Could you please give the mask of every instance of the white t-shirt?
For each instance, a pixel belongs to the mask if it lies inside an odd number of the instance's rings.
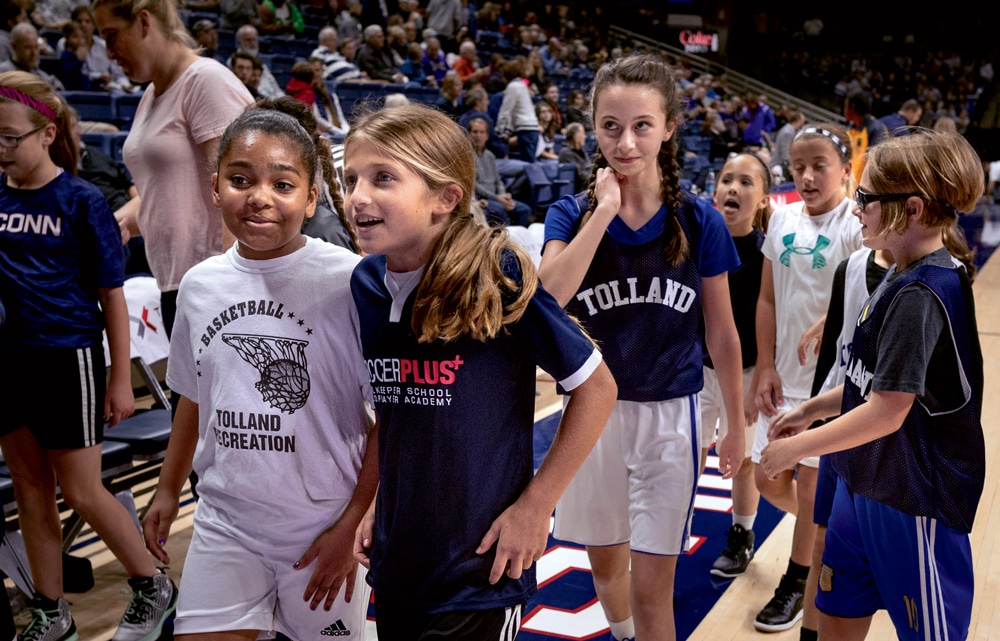
[[[833,277],[839,264],[861,246],[861,224],[851,212],[855,202],[845,197],[832,211],[814,217],[804,213],[804,202],[792,203],[776,210],[769,221],[767,235],[762,250],[765,257],[771,261],[774,285],[776,326],[775,363],[785,396],[800,399],[809,399],[816,365],[816,357],[811,351],[804,367],[799,364],[797,352],[798,344],[804,332],[827,311],[831,294]]]
[[[212,204],[211,177],[215,170],[215,159],[205,159],[198,145],[222,136],[227,126],[254,101],[243,83],[229,70],[215,60],[198,57],[165,92],[156,97],[154,85],[150,85],[142,96],[130,131],[123,148],[124,159],[142,200],[136,221],[145,240],[148,262],[161,291],[175,290],[188,269],[208,257],[220,253],[222,246],[222,221],[220,211]]]
[[[199,404],[199,440],[193,462],[200,479],[198,487],[202,500],[251,528],[263,524],[314,524],[337,513],[354,492],[372,420],[370,379],[361,352],[357,311],[350,289],[350,276],[360,257],[341,248],[311,237],[302,249],[281,258],[260,261],[243,259],[233,248],[192,268],[182,281],[167,373],[170,388]]]

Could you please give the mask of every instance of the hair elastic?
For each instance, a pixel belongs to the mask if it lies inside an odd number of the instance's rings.
[[[20,91],[12,87],[6,86],[0,86],[0,97],[9,99],[25,105],[33,109],[55,123],[58,119],[57,114],[48,106],[39,100]]]
[[[798,132],[793,140],[796,140],[805,134],[810,133],[814,133],[822,135],[828,138],[836,144],[841,151],[844,157],[849,157],[849,149],[845,143],[834,133],[826,129],[819,128],[814,126],[804,128]]]

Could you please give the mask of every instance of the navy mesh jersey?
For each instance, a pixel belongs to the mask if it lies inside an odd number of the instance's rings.
[[[566,308],[585,328],[597,342],[618,385],[620,400],[647,402],[670,400],[699,392],[703,386],[703,355],[700,325],[702,317],[701,279],[727,272],[740,264],[734,244],[721,215],[707,200],[685,199],[677,216],[690,246],[690,257],[671,267],[663,258],[663,231],[671,215],[664,206],[640,230],[632,230],[617,215],[609,225],[578,291]],[[579,197],[565,196],[551,207],[546,218],[545,240],[562,240],[568,243],[574,237],[581,209],[587,206]]]
[[[842,414],[867,401],[877,366],[878,340],[887,313],[897,295],[907,286],[921,286],[930,289],[938,299],[949,320],[944,329],[950,334],[961,371],[929,373],[933,376],[964,376],[968,391],[966,402],[959,407],[932,414],[917,398],[899,430],[869,443],[831,455],[834,468],[852,491],[911,515],[931,517],[958,531],[970,532],[984,483],[985,471],[985,447],[980,418],[983,386],[982,357],[976,328],[971,289],[963,271],[934,265],[922,265],[884,285],[886,289],[875,301],[867,303],[855,331],[844,389]]]

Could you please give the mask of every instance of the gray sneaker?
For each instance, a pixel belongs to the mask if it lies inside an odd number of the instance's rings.
[[[161,635],[164,622],[176,609],[177,589],[173,582],[166,574],[160,572],[149,578],[129,579],[129,584],[132,589],[132,598],[112,641],[153,641]]]
[[[57,600],[57,610],[43,610],[37,600],[32,601],[30,607],[31,621],[18,638],[19,641],[76,641],[78,637],[77,631],[69,609],[69,605],[63,597]]]

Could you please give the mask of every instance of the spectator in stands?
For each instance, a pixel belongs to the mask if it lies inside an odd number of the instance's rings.
[[[356,63],[357,41],[351,39],[341,40],[339,45],[339,49],[341,56],[341,60],[336,61],[332,64],[324,69],[325,78],[330,81],[337,83],[346,81],[355,82],[367,80],[366,76]]]
[[[775,136],[770,163],[770,169],[774,175],[776,170],[780,172],[776,177],[781,181],[791,180],[789,150],[792,140],[805,123],[806,119],[804,114],[793,108],[787,108],[785,112],[787,121]]]
[[[436,108],[443,112],[451,118],[457,121],[462,112],[462,82],[456,71],[452,70],[445,75],[440,88],[440,95],[434,104]]]
[[[585,98],[583,92],[577,89],[572,89],[567,97],[565,115],[565,124],[578,123],[582,124],[587,132],[592,131],[592,125],[589,118],[584,110],[584,102]]]
[[[220,23],[223,28],[229,30],[236,30],[245,25],[255,25],[259,24],[258,4],[255,0],[220,0]]]
[[[774,113],[768,105],[760,100],[760,96],[752,91],[747,91],[744,97],[745,106],[741,118],[746,123],[743,129],[742,138],[745,148],[760,148],[769,147],[769,134],[775,130],[776,124]]]
[[[406,105],[412,103],[404,93],[390,93],[384,97],[382,103],[384,108],[391,108]]]
[[[88,50],[86,60],[92,90],[99,90],[131,92],[138,90],[131,83],[120,66],[108,58],[105,40],[94,33],[96,29],[93,12],[89,5],[80,5],[72,10],[72,19],[80,24]],[[65,49],[64,40],[60,40],[57,46],[57,51],[61,53]]]
[[[942,116],[935,121],[932,128],[934,131],[950,133],[959,133],[955,119],[948,116]]]
[[[191,28],[191,33],[199,47],[199,55],[205,57],[214,59],[219,62],[224,64],[225,60],[218,54],[218,33],[217,26],[211,19],[199,19]]]
[[[540,54],[537,50],[532,50],[525,56],[527,68],[525,75],[532,96],[538,96],[542,88],[548,84],[548,80]]]
[[[317,130],[326,137],[344,136],[350,128],[335,95],[330,93],[323,82],[321,61],[313,59],[308,62],[299,61],[294,64],[292,70],[292,77],[286,88],[288,94],[308,106],[312,115],[316,121]]]
[[[910,134],[908,127],[916,126],[920,121],[923,110],[918,100],[910,99],[903,103],[898,111],[882,117],[879,120],[888,133],[894,136]]]
[[[244,84],[251,95],[255,100],[261,97],[257,88],[253,81],[253,77],[255,64],[263,67],[258,58],[242,51],[236,51],[232,57],[232,71]]]
[[[360,0],[348,0],[346,8],[338,14],[334,21],[334,25],[337,29],[339,38],[343,42],[344,40],[351,39],[358,43],[362,38],[362,26],[360,20],[362,10],[362,6]]]
[[[11,43],[13,54],[10,60],[0,63],[0,72],[19,70],[30,73],[43,79],[50,88],[55,91],[64,91],[64,86],[59,79],[46,72],[39,67],[40,55],[40,47],[38,39],[38,32],[34,26],[26,21],[15,25],[11,32]]]
[[[584,149],[586,138],[586,131],[581,123],[569,123],[565,129],[566,141],[558,155],[558,162],[572,164],[576,167],[575,173],[574,194],[585,190],[592,172],[593,161],[589,158]]]
[[[235,39],[237,50],[248,54],[259,59],[259,37],[257,29],[253,25],[247,24],[239,28],[235,34]],[[264,97],[276,98],[285,95],[268,66],[262,62],[262,73],[258,88],[260,95]],[[232,67],[234,57],[230,56],[227,64]]]
[[[888,133],[884,125],[870,114],[871,104],[871,98],[865,91],[857,90],[849,93],[844,103],[844,116],[848,123],[847,133],[852,143],[854,161],[852,165],[852,172],[856,183],[860,181],[865,164],[865,155],[869,147],[873,146],[886,137]]]
[[[386,48],[392,53],[395,66],[400,67],[406,59],[408,46],[409,44],[405,31],[401,25],[392,25],[386,29]]]
[[[301,12],[293,0],[263,0],[258,9],[260,29],[267,35],[283,35],[292,36],[301,35],[305,29],[305,22]]]
[[[11,44],[11,31],[15,25],[24,22],[28,22],[28,16],[23,6],[15,0],[5,0],[0,9],[0,62],[5,62],[11,58],[13,54],[13,50]]]
[[[462,8],[460,0],[429,0],[426,10],[426,27],[434,30],[443,50],[448,53],[456,53],[458,46],[458,40],[467,29],[463,29],[461,20]]]
[[[540,138],[538,147],[536,151],[536,160],[558,160],[558,155],[555,150],[555,137],[559,134],[559,130],[556,125],[553,111],[549,104],[543,101],[537,104],[535,108],[536,117],[539,123]]]
[[[320,60],[323,66],[323,72],[324,78],[328,77],[337,63],[343,61],[343,55],[338,51],[339,39],[336,28],[332,26],[328,25],[320,29],[318,36],[319,45],[311,54],[310,58],[316,58]]]
[[[399,8],[404,24],[404,28],[407,32],[409,42],[418,42],[419,35],[425,27],[424,19],[419,9],[419,3],[415,0],[399,0]]]
[[[545,89],[542,95],[542,101],[546,103],[552,110],[556,129],[561,132],[565,124],[565,120],[559,105],[560,92],[558,86],[552,81]]]
[[[711,111],[705,117],[700,130],[701,135],[710,137],[709,156],[709,162],[727,158],[730,153],[736,153],[742,149],[742,141],[736,130],[729,128],[719,112]]]
[[[530,206],[514,199],[508,191],[497,167],[496,157],[486,146],[490,135],[489,124],[485,119],[477,117],[470,120],[466,126],[476,154],[476,183],[475,190],[476,198],[480,200],[480,205],[487,213],[489,219],[507,224],[526,226],[532,213]]]
[[[526,63],[524,57],[518,56],[502,65],[501,70],[504,79],[507,83],[498,115],[496,125],[497,133],[511,137],[509,141],[513,146],[516,142],[516,152],[519,159],[529,163],[534,162],[539,142],[540,133],[539,124],[525,79]]]
[[[476,78],[484,81],[488,76],[490,72],[489,68],[482,67],[478,54],[475,42],[471,40],[464,40],[459,47],[459,56],[453,63],[452,67],[464,83],[471,78]]]
[[[427,75],[422,64],[422,60],[424,52],[419,43],[414,42],[409,44],[407,52],[407,56],[400,68],[400,72],[404,74],[410,81],[422,85],[436,87],[437,83],[433,76]]]
[[[558,37],[553,36],[548,39],[545,47],[541,49],[540,54],[543,64],[546,73],[550,75],[556,73],[562,73],[567,70],[563,60],[564,48]]]
[[[212,166],[222,132],[253,100],[245,85],[220,63],[197,55],[172,0],[95,0],[93,7],[97,23],[108,42],[108,52],[137,83],[149,83],[140,102],[122,152],[140,194],[116,212],[125,240],[140,233],[144,238],[150,267],[161,293],[161,311],[167,333],[172,333],[179,281],[190,267],[223,250],[223,226],[220,213],[213,203],[210,173],[204,168]]]
[[[71,11],[75,4],[74,0],[38,0],[33,3],[33,8],[31,14],[32,21],[40,28],[45,29],[61,29],[62,25],[71,18]]]
[[[420,31],[421,31],[416,22],[412,21],[407,21],[402,25],[407,38],[407,42],[411,44],[415,43],[420,44]]]
[[[357,52],[357,66],[366,74],[368,78],[375,81],[397,83],[405,82],[405,77],[399,70],[395,63],[391,53],[385,46],[385,36],[381,27],[377,25],[369,25],[364,30],[364,43]]]
[[[87,49],[84,39],[82,29],[79,23],[71,20],[64,25],[62,30],[65,47],[60,56],[60,64],[58,76],[65,89],[71,91],[91,91],[91,82],[89,76],[89,70],[86,65]]]
[[[438,85],[443,81],[445,75],[450,69],[444,54],[441,49],[441,43],[438,37],[432,37],[425,38],[425,51],[421,62],[427,75],[433,77]]]

